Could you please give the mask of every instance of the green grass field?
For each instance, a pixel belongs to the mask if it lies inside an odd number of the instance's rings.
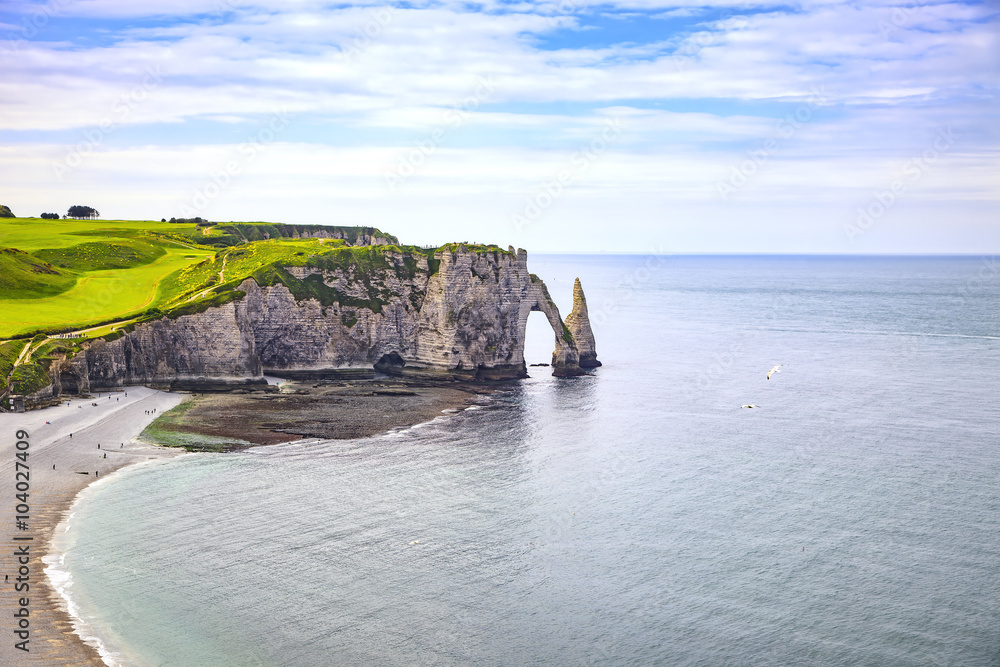
[[[31,253],[37,250],[68,247],[89,241],[120,240],[124,238],[144,238],[150,234],[172,237],[191,244],[203,233],[193,224],[173,224],[154,221],[102,220],[45,220],[37,218],[0,219],[0,247],[12,247]]]
[[[194,244],[202,233],[194,224],[173,224],[149,221],[101,221],[0,219],[0,245],[7,246],[0,254],[0,338],[10,338],[42,331],[50,332],[85,327],[118,318],[124,318],[158,305],[159,285],[167,275],[214,255],[214,249]]]
[[[6,338],[38,331],[55,331],[70,328],[82,328],[117,318],[125,318],[161,304],[158,287],[166,276],[206,256],[211,256],[211,251],[196,251],[185,248],[168,250],[154,262],[126,269],[113,269],[83,272],[72,287],[63,293],[45,298],[0,300],[0,337]]]

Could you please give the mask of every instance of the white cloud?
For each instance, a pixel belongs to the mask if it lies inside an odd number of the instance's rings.
[[[493,75],[499,82],[495,102],[605,102],[633,99],[697,98],[799,100],[809,98],[813,86],[823,84],[832,103],[846,104],[931,99],[1000,86],[1000,75],[991,63],[998,44],[995,24],[973,22],[987,16],[984,10],[927,5],[907,21],[904,40],[883,37],[878,26],[886,8],[840,5],[803,13],[768,13],[716,22],[708,29],[662,43],[540,51],[525,34],[542,34],[552,28],[546,17],[528,14],[489,15],[438,9],[394,11],[371,38],[362,32],[379,10],[361,7],[332,11],[242,16],[231,23],[178,24],[171,27],[129,31],[121,41],[103,47],[73,48],[58,44],[35,44],[0,57],[4,72],[1,123],[10,130],[90,125],[99,111],[153,67],[164,71],[164,82],[158,94],[164,109],[153,117],[170,121],[201,114],[240,114],[294,102],[301,111],[340,114],[353,111],[441,106],[466,93],[478,76]],[[84,104],[80,114],[68,115],[59,101],[69,94]],[[26,92],[31,92],[32,112],[18,111]],[[365,38],[357,56],[347,58],[360,34]],[[242,88],[258,91],[255,95],[232,94]],[[952,26],[950,32],[931,32],[936,27]]]
[[[663,211],[683,208],[692,219],[679,224],[694,250],[700,222],[706,239],[721,239],[737,211],[752,210],[760,224],[779,230],[786,211],[824,210],[817,219],[842,217],[884,183],[941,128],[951,127],[960,139],[892,214],[912,214],[932,229],[938,205],[958,207],[990,243],[998,236],[979,206],[996,205],[1000,130],[995,129],[995,99],[999,88],[997,12],[987,5],[806,2],[777,10],[756,2],[574,1],[497,6],[476,13],[460,2],[418,3],[390,10],[373,2],[340,7],[317,1],[158,0],[142,3],[107,0],[52,0],[45,6],[21,4],[23,12],[53,11],[52,17],[181,17],[111,33],[98,46],[39,40],[0,50],[0,129],[16,139],[24,131],[62,132],[68,145],[21,142],[0,150],[0,174],[23,209],[52,210],[51,197],[93,197],[100,210],[123,216],[169,217],[240,149],[231,145],[201,145],[183,138],[195,119],[254,129],[280,109],[294,116],[300,135],[262,150],[206,211],[225,219],[267,216],[291,222],[316,222],[316,211],[332,210],[403,233],[393,220],[420,220],[441,235],[473,223],[481,237],[510,225],[506,216],[612,117],[628,125],[615,147],[548,212],[535,240],[553,246],[559,225],[578,225],[593,236],[621,200],[637,225],[664,225]],[[563,37],[609,6],[656,11],[672,19],[692,18],[687,32],[588,47],[592,28],[557,49],[545,48],[545,39],[558,27]],[[383,175],[455,106],[471,97],[485,76],[496,86],[395,197],[387,193]],[[726,203],[718,198],[717,184],[771,138],[766,164]],[[53,178],[52,164],[84,146],[97,127],[110,126],[103,141],[62,182]],[[412,145],[368,147],[379,131],[412,136]],[[314,145],[302,144],[301,127],[317,127]],[[159,146],[165,128],[185,146]],[[814,221],[812,243],[832,242]],[[784,115],[802,113],[789,134]],[[726,6],[736,15],[713,19]]]

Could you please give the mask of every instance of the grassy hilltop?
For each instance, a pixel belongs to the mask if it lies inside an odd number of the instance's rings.
[[[19,393],[29,393],[47,385],[47,366],[56,355],[75,355],[83,341],[97,337],[113,339],[144,321],[198,312],[243,296],[237,287],[249,276],[262,285],[284,284],[299,299],[315,298],[325,305],[335,303],[380,311],[384,295],[368,279],[376,271],[392,271],[401,277],[414,275],[420,254],[426,258],[433,273],[436,269],[435,250],[399,245],[396,238],[371,228],[242,223],[221,224],[114,220],[46,220],[34,218],[0,218],[0,376]],[[345,295],[315,279],[298,280],[285,268],[293,265],[345,270],[368,288],[368,299]],[[363,234],[381,237],[387,243],[373,246],[350,246]],[[337,234],[345,239],[293,238],[321,230]],[[493,245],[473,249],[506,253]]]
[[[198,301],[197,290],[208,288],[213,275],[217,280],[227,259],[238,254],[240,258],[224,278],[244,277],[273,262],[294,262],[295,258],[345,246],[345,241],[287,238],[310,229],[304,226],[245,223],[199,227],[193,223],[172,223],[149,221],[115,221],[16,219],[0,219],[0,339],[73,330],[136,316],[154,309],[163,311],[188,301]],[[349,240],[356,240],[364,228],[339,228]],[[200,271],[184,271],[200,265]]]

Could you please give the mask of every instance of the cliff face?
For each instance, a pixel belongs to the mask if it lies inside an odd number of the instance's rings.
[[[165,318],[142,325],[123,337],[110,342],[99,340],[85,349],[86,375],[92,388],[98,389],[126,384],[168,385],[210,378],[230,382],[261,378],[262,368],[254,349],[253,328],[238,303],[230,303],[204,312],[175,319]]]
[[[361,228],[356,231],[345,231],[336,228],[332,229],[316,226],[320,228],[308,227],[301,229],[290,226],[293,230],[286,235],[291,238],[325,238],[345,240],[348,244],[361,246],[398,244],[398,240],[395,236],[385,235],[373,228]]]
[[[527,318],[532,311],[544,312],[555,334],[554,375],[579,375],[578,354],[571,338],[566,336],[561,317],[543,282],[527,270],[527,252],[520,250],[515,254],[512,247],[507,254],[466,252],[442,253],[439,271],[428,279],[425,299],[419,313],[419,325],[413,359],[414,365],[435,369],[478,372],[481,377],[526,377],[523,353]]]
[[[527,318],[534,309],[544,313],[554,331],[553,375],[581,375],[581,359],[596,362],[593,339],[579,282],[576,287],[583,308],[575,303],[570,326],[565,325],[543,282],[528,272],[526,251],[473,250],[460,246],[438,250],[432,257],[388,249],[380,255],[378,268],[351,265],[283,267],[281,282],[269,285],[248,278],[237,287],[244,295],[233,302],[199,313],[145,323],[116,340],[91,342],[82,354],[53,366],[51,373],[57,393],[61,385],[85,391],[135,384],[178,387],[205,383],[261,381],[263,374],[343,374],[376,368],[392,374],[449,379],[507,379],[527,376],[523,354]],[[304,286],[321,297],[304,298]]]
[[[358,227],[340,226],[269,223],[231,223],[217,226],[217,230],[235,241],[256,241],[279,238],[324,238],[344,240],[348,245],[360,246],[377,245],[398,245],[399,241],[396,237],[372,227]]]

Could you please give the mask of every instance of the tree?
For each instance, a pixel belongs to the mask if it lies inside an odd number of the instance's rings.
[[[16,217],[6,205],[0,205],[0,218],[11,218]]]
[[[41,219],[45,219],[58,220],[61,216],[57,213],[47,213],[43,212],[40,216]]]
[[[67,216],[76,219],[96,219],[100,217],[100,213],[95,209],[88,206],[75,205],[68,208]]]

